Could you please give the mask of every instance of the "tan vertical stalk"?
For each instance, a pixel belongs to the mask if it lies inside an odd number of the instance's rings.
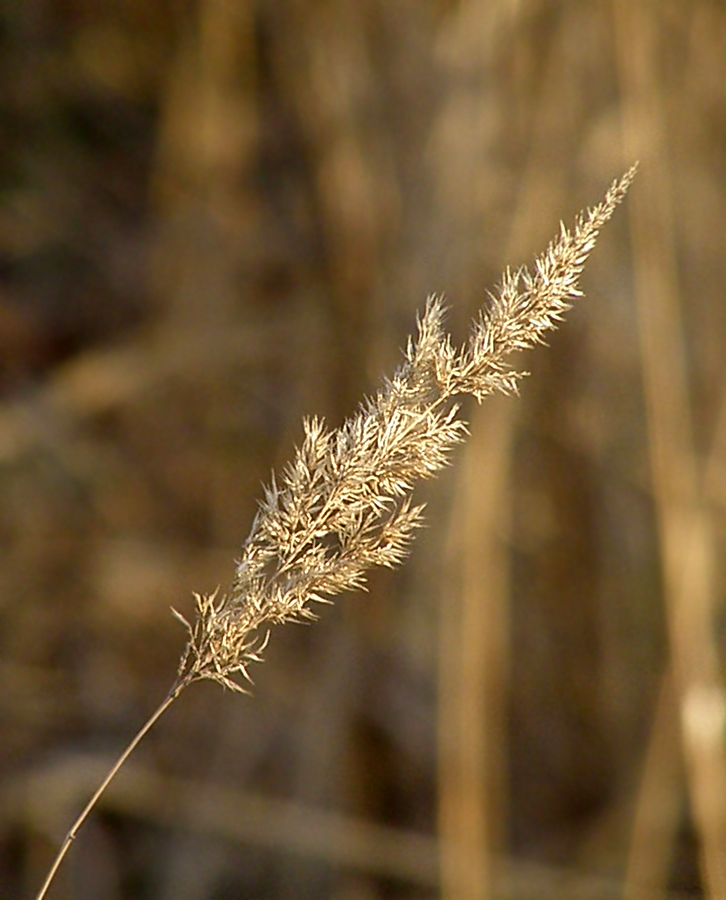
[[[376,73],[378,49],[371,37],[370,4],[360,3],[311,3],[293,0],[285,4],[286,26],[274,37],[276,74],[295,110],[313,180],[314,212],[324,247],[325,279],[331,337],[329,349],[338,415],[346,413],[356,403],[361,383],[368,377],[370,360],[377,355],[376,299],[384,249],[395,228],[400,200],[398,182],[383,136],[388,128],[382,115],[381,79]]]
[[[514,419],[510,407],[496,403],[473,413],[471,444],[467,446],[458,474],[440,592],[440,611],[438,697],[438,825],[442,900],[491,900],[497,884],[497,859],[504,855],[506,784],[505,718],[507,698],[509,592],[506,549],[502,542],[508,526],[509,492],[509,450]],[[451,227],[464,237],[459,247],[470,279],[478,273],[486,236],[483,219],[487,206],[487,182],[492,176],[485,161],[491,151],[493,98],[486,75],[495,37],[507,16],[503,3],[466,2],[453,11],[438,36],[437,53],[448,78],[448,95],[437,122],[433,141],[438,204]],[[467,293],[466,280],[458,288]]]
[[[506,855],[507,803],[508,787],[506,710],[509,698],[509,644],[510,590],[506,541],[511,506],[510,455],[517,413],[488,407],[476,412],[472,422],[473,441],[465,450],[466,458],[459,476],[441,598],[442,618],[439,687],[439,830],[442,852],[442,897],[446,900],[487,900],[498,895],[501,860]],[[518,11],[505,3],[486,5],[473,2],[461,5],[456,22],[439,48],[465,86],[453,95],[441,125],[457,136],[445,145],[448,165],[441,164],[442,180],[448,189],[442,192],[463,222],[476,222],[479,209],[477,184],[487,173],[482,161],[486,148],[487,96],[481,61],[491,56],[497,36],[517,26]],[[561,165],[549,164],[553,147],[572,138],[562,120],[562,84],[569,76],[563,51],[566,32],[561,26],[549,37],[542,79],[533,106],[527,166],[521,177],[506,242],[505,256],[510,259],[526,258],[550,212],[560,203],[565,192]],[[472,98],[472,83],[477,86],[476,101]]]
[[[514,405],[496,402],[480,410],[474,420],[471,439],[459,470],[443,589],[439,689],[446,702],[440,704],[439,724],[441,861],[442,895],[447,900],[473,900],[492,896],[497,874],[496,862],[502,851],[506,777],[502,735],[505,729],[508,670],[508,573],[506,544],[509,524],[509,467]]]
[[[151,282],[162,315],[157,327],[161,345],[178,339],[180,355],[193,355],[204,341],[213,346],[238,325],[240,274],[249,272],[251,251],[260,225],[250,178],[259,151],[254,10],[251,4],[231,4],[222,0],[204,0],[198,6],[196,27],[183,34],[178,44],[162,97],[158,144],[150,198],[157,211],[158,231],[152,256]],[[239,468],[222,454],[209,469],[209,511],[216,544],[227,545],[238,530]],[[225,376],[214,366],[206,378],[206,432],[211,438],[229,429],[230,402]]]
[[[165,312],[164,331],[186,329],[196,335],[201,323],[207,331],[229,327],[230,310],[234,307],[238,287],[235,266],[257,223],[254,202],[246,180],[259,149],[255,72],[256,68],[253,15],[249,4],[231,4],[221,0],[205,0],[199,6],[197,30],[182,35],[163,93],[156,160],[151,195],[162,225],[152,261],[152,284]]]
[[[671,672],[667,671],[663,677],[637,797],[631,842],[628,856],[623,895],[625,900],[638,900],[645,892],[650,900],[667,897],[668,875],[680,815],[682,788],[682,774],[678,744],[678,713]]]
[[[700,841],[702,876],[708,898],[726,898],[726,757],[724,743],[726,704],[714,636],[716,601],[714,596],[712,527],[702,496],[693,446],[676,267],[671,185],[664,149],[668,132],[656,73],[657,5],[631,0],[614,0],[616,39],[623,98],[624,139],[627,158],[641,157],[643,178],[629,206],[654,495],[659,526],[667,622],[691,808]]]

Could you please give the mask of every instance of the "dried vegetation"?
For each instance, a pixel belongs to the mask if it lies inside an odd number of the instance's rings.
[[[2,159],[0,339],[0,586],[0,883],[4,900],[31,896],[74,814],[167,685],[185,637],[169,618],[169,605],[193,621],[193,588],[208,594],[228,575],[271,468],[281,472],[308,413],[338,426],[398,363],[397,353],[427,293],[446,292],[455,344],[504,265],[525,263],[634,158],[642,162],[637,186],[587,268],[587,300],[525,365],[533,371],[517,401],[491,399],[470,412],[471,439],[456,451],[458,465],[426,489],[427,522],[404,569],[373,572],[368,596],[327,609],[315,627],[278,629],[250,702],[199,686],[154,731],[106,795],[58,877],[52,897],[153,897],[193,900],[231,896],[309,897],[584,898],[726,895],[722,661],[723,575],[718,566],[726,487],[726,405],[723,395],[726,15],[716,0],[558,4],[547,0],[459,4],[159,2],[9,4],[0,33]]]

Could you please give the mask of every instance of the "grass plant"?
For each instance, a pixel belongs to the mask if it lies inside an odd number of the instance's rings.
[[[175,611],[188,632],[188,642],[170,691],[118,759],[69,830],[35,900],[43,899],[79,830],[105,790],[143,738],[180,694],[193,683],[208,678],[236,692],[248,692],[250,664],[260,662],[273,625],[316,619],[315,606],[346,590],[363,588],[369,568],[401,564],[422,518],[423,507],[411,501],[416,482],[433,477],[449,463],[451,450],[468,436],[458,399],[469,394],[478,401],[495,392],[514,394],[524,373],[510,366],[509,354],[542,343],[547,332],[555,328],[580,292],[579,277],[600,231],[624,197],[635,174],[635,166],[610,186],[602,202],[578,217],[571,231],[562,224],[559,235],[529,269],[508,270],[473,324],[467,344],[455,347],[445,329],[445,305],[440,297],[430,297],[418,322],[417,335],[409,340],[402,365],[338,430],[329,430],[320,418],[304,422],[304,439],[280,477],[273,476],[242,549],[230,590],[196,595],[196,618],[191,622]]]

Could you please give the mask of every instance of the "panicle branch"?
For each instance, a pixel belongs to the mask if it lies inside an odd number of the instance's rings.
[[[601,203],[578,217],[571,232],[561,225],[560,233],[530,270],[506,270],[500,285],[474,323],[467,345],[455,349],[444,327],[445,307],[440,297],[430,296],[418,321],[417,336],[409,340],[401,367],[338,429],[331,432],[319,418],[305,420],[303,441],[278,480],[273,474],[237,563],[235,578],[227,594],[197,595],[197,617],[193,626],[177,613],[189,632],[189,641],[178,672],[186,681],[209,678],[239,692],[245,689],[234,676],[249,680],[248,664],[259,661],[272,625],[316,618],[310,604],[327,602],[341,591],[365,587],[365,572],[374,565],[395,566],[402,561],[422,517],[422,506],[412,505],[410,496],[416,482],[433,476],[448,464],[451,450],[467,436],[455,397],[469,393],[479,401],[492,392],[516,393],[521,373],[508,365],[509,354],[542,343],[544,333],[555,328],[580,292],[578,279],[599,232],[626,194],[636,170],[635,166],[611,186]]]

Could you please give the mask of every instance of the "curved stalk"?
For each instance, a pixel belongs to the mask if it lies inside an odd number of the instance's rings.
[[[36,896],[35,900],[43,900],[62,863],[84,822],[110,783],[140,742],[174,701],[178,698],[183,689],[189,685],[195,679],[189,675],[176,681],[164,700],[137,733],[116,761],[100,785],[68,831],[40,890]]]

